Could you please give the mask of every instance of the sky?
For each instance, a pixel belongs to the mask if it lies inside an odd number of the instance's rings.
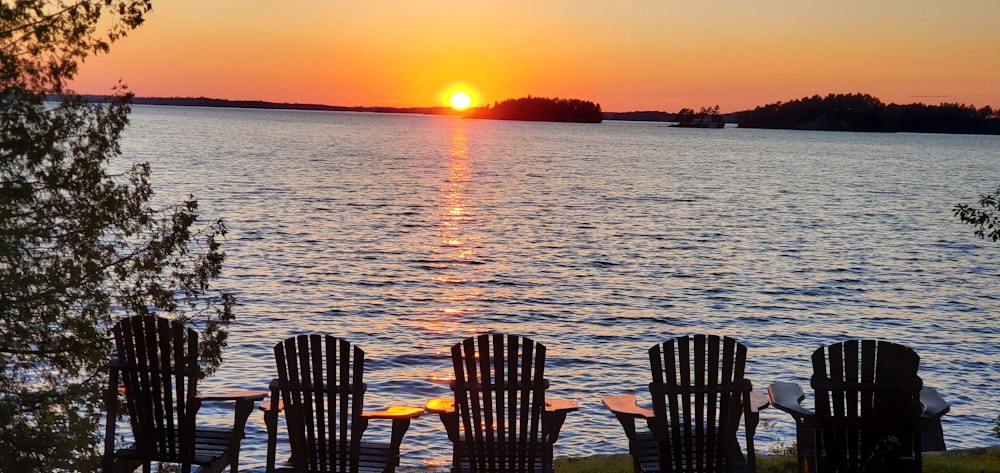
[[[887,103],[955,103],[1000,108],[1000,0],[866,0],[812,1],[802,0],[702,1],[680,0],[507,0],[503,1],[387,0],[155,0],[144,25],[113,46],[110,54],[88,58],[72,87],[79,93],[107,94],[121,79],[137,96],[214,98],[353,106],[425,107],[446,105],[449,93],[459,89],[469,92],[474,106],[525,96],[573,98],[598,102],[604,111],[674,110],[719,105],[723,113],[829,93],[869,93]]]

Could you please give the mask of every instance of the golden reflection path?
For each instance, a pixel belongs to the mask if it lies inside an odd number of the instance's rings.
[[[439,223],[432,244],[437,249],[435,261],[430,265],[432,269],[429,277],[436,288],[433,305],[428,314],[424,314],[423,330],[435,336],[430,339],[447,339],[456,342],[468,335],[460,327],[471,325],[461,323],[463,317],[483,310],[475,305],[482,298],[483,290],[476,287],[478,281],[476,275],[484,238],[477,230],[476,214],[477,208],[468,192],[472,177],[470,169],[471,163],[465,129],[466,124],[460,118],[453,121],[447,156],[446,176],[440,188],[437,210]],[[447,385],[455,379],[450,360],[441,368],[427,374],[431,382]],[[423,460],[423,466],[429,468],[443,468],[451,463],[451,455],[443,455],[437,458]],[[450,347],[447,343],[424,347],[433,350],[437,359],[450,359]],[[441,436],[446,435],[442,426],[436,426]],[[470,328],[466,332],[476,331]]]
[[[458,332],[460,319],[467,314],[482,311],[473,304],[483,295],[482,289],[476,287],[475,268],[482,249],[482,235],[476,232],[476,205],[469,196],[468,189],[471,181],[470,160],[464,122],[457,118],[453,123],[447,158],[447,175],[441,186],[438,211],[439,221],[435,245],[442,250],[438,255],[431,278],[440,291],[434,298],[435,305],[422,328],[426,331],[440,335]],[[449,383],[454,377],[449,362],[449,369],[443,369],[430,374],[431,381]],[[451,356],[447,347],[435,347],[436,356],[445,358]],[[466,335],[456,333],[453,337],[456,341]]]

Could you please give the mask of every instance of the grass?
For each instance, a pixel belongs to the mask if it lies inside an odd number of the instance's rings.
[[[1000,473],[1000,446],[982,448],[928,453],[923,454],[923,473]],[[556,459],[555,468],[557,473],[633,473],[631,458],[627,455],[599,455],[589,457]],[[798,473],[795,455],[764,455],[757,455],[758,473]],[[445,473],[448,469],[405,469],[411,473]]]
[[[984,448],[941,452],[928,452],[923,455],[923,473],[1000,473],[1000,446]],[[610,455],[581,458],[560,459],[556,461],[555,468],[558,473],[633,473],[631,460],[628,455]],[[796,458],[791,455],[757,455],[758,473],[797,473]]]

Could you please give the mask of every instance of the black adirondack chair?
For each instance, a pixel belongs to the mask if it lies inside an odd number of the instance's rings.
[[[621,394],[602,397],[602,402],[613,412],[625,431],[635,472],[752,472],[757,468],[753,441],[760,410],[768,406],[767,397],[753,391],[751,381],[745,378],[746,347],[729,337],[696,335],[689,337],[679,337],[654,346],[649,351],[652,380],[649,386],[653,409],[638,407],[634,394]],[[745,455],[738,440],[741,418],[743,419],[746,450]],[[638,429],[635,422],[640,419],[645,419],[648,430]]]
[[[264,407],[264,417],[268,432],[267,471],[326,472],[351,473],[367,472],[392,473],[399,464],[401,443],[412,418],[419,417],[423,412],[422,408],[395,406],[382,411],[363,412],[366,385],[363,380],[365,354],[363,350],[343,339],[328,335],[310,334],[289,338],[274,346],[278,377],[270,383],[271,399]],[[285,465],[278,468],[275,464],[278,424],[278,412],[284,410],[291,457]],[[368,442],[362,440],[370,419],[392,419],[390,442]]]
[[[150,472],[152,462],[178,463],[184,473],[197,466],[201,472],[218,472],[228,467],[232,473],[238,472],[240,447],[247,418],[253,410],[255,401],[263,400],[266,391],[243,391],[214,396],[198,395],[197,382],[201,374],[197,362],[197,333],[178,322],[155,316],[136,316],[120,321],[113,329],[117,356],[111,360],[109,385],[105,393],[107,416],[103,472],[132,471],[141,465],[146,473]],[[207,401],[231,401],[235,402],[233,426],[229,428],[211,428],[198,426],[195,419],[202,404]],[[134,442],[123,448],[116,448],[116,430],[120,398],[124,400],[126,414],[129,418]]]
[[[452,384],[454,398],[433,399],[427,403],[427,411],[439,413],[453,447],[452,472],[503,473],[553,472],[553,448],[568,412],[577,410],[577,402],[569,400],[548,400],[545,395],[549,384],[544,375],[546,348],[530,339],[516,335],[489,333],[467,339],[453,346],[451,351],[456,379]]]
[[[932,444],[940,443],[941,450],[944,446],[940,434],[940,418],[950,409],[933,388],[925,388],[917,374],[919,357],[911,348],[884,341],[863,340],[842,342],[817,349],[812,356],[813,372],[811,383],[814,393],[814,411],[800,405],[806,396],[796,383],[776,383],[768,387],[774,406],[792,415],[797,427],[799,471],[812,473],[835,472],[920,472],[923,432],[930,432]]]

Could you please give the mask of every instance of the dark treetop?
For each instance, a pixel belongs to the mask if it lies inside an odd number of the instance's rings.
[[[603,118],[600,105],[592,102],[575,99],[544,98],[528,96],[516,99],[510,99],[496,103],[491,107],[484,107],[471,110],[465,117],[507,120],[545,121],[562,122],[600,123]]]

